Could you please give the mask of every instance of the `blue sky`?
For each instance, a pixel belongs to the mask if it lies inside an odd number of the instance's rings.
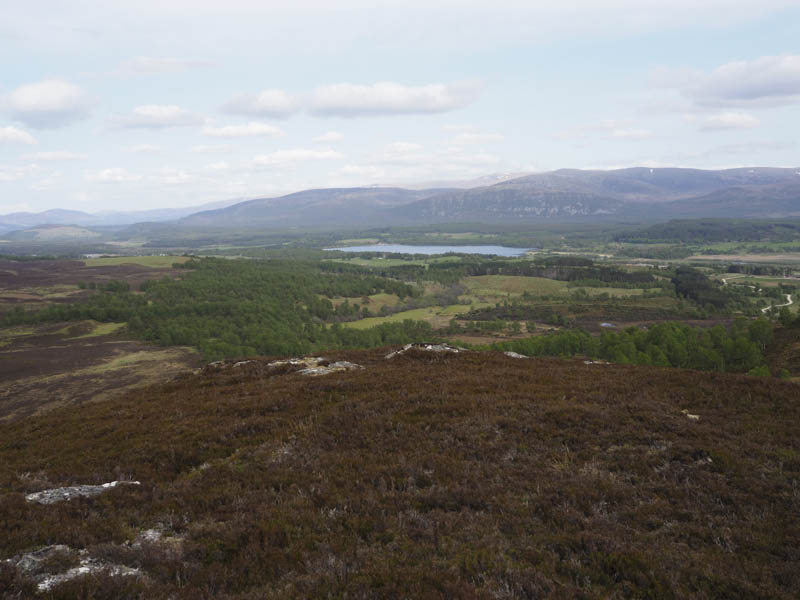
[[[561,168],[612,168],[635,165],[716,168],[739,166],[799,166],[800,92],[800,1],[764,0],[758,3],[727,0],[524,2],[436,1],[297,0],[291,3],[188,0],[121,2],[32,0],[5,7],[0,29],[0,213],[68,208],[91,212],[195,205],[224,199],[269,196],[311,187],[463,181],[491,173],[540,171]]]

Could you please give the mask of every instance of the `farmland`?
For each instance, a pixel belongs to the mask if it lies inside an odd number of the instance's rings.
[[[465,305],[450,305],[445,307],[432,307],[415,309],[397,312],[388,316],[380,317],[369,317],[355,321],[348,322],[344,323],[344,326],[356,329],[368,329],[375,326],[388,323],[400,323],[406,320],[411,320],[424,321],[436,328],[444,327],[454,316],[468,312],[471,306]]]

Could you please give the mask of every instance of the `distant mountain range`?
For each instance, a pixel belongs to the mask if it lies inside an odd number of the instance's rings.
[[[394,187],[368,187],[307,190],[279,197],[227,202],[191,208],[92,215],[78,211],[54,210],[36,214],[22,213],[0,216],[0,230],[22,229],[44,224],[67,224],[87,227],[157,221],[188,228],[259,228],[396,225],[425,223],[602,220],[648,220],[704,217],[737,218],[775,218],[800,216],[800,168],[745,168],[722,170],[667,168],[631,168],[607,171],[565,169],[516,177],[510,174],[499,174],[473,181],[484,185],[463,189],[464,182],[451,183],[449,187],[410,189]]]
[[[203,205],[180,208],[171,208],[136,211],[109,211],[93,214],[76,210],[54,209],[38,213],[28,212],[18,212],[4,215],[0,215],[0,231],[8,231],[46,225],[67,225],[96,227],[121,226],[144,222],[159,222],[176,220],[202,210],[219,208],[240,202],[242,200],[233,199]]]
[[[195,227],[275,227],[298,226],[351,225],[357,226],[391,222],[396,219],[395,212],[399,208],[447,191],[439,189],[418,190],[384,187],[340,188],[307,190],[276,198],[255,199],[224,208],[196,213],[180,220],[179,225]]]
[[[747,168],[716,171],[670,168],[632,168],[610,171],[588,171],[567,169],[525,176],[469,189],[451,189],[356,188],[309,190],[277,198],[257,199],[216,210],[194,214],[178,221],[185,226],[304,226],[426,223],[431,222],[514,222],[531,220],[644,219],[694,217],[777,217],[800,216],[800,169]]]

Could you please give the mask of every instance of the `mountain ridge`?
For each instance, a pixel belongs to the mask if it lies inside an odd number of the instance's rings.
[[[628,218],[732,217],[795,216],[800,214],[800,169],[778,168],[740,168],[714,171],[697,169],[637,167],[610,171],[566,169],[528,175],[486,186],[467,189],[341,188],[303,191],[277,198],[256,200],[213,211],[213,226],[254,225],[370,224],[473,221],[520,221]],[[187,225],[204,225],[199,215],[192,215],[180,221]],[[377,196],[383,196],[383,202],[377,202]]]
[[[280,196],[225,201],[195,207],[95,214],[59,209],[36,213],[16,213],[0,216],[0,232],[44,225],[106,226],[157,222],[184,227],[211,228],[234,228],[407,225],[432,222],[517,222],[627,219],[734,218],[778,218],[800,216],[800,168],[750,167],[720,170],[634,167],[607,171],[597,170],[563,169],[506,179],[498,175],[472,180],[478,183],[500,177],[499,183],[469,188],[415,188],[372,186],[308,189]]]

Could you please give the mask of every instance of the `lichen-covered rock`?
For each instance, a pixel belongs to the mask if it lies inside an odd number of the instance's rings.
[[[81,559],[80,565],[72,568],[64,572],[52,575],[48,575],[39,582],[37,587],[39,591],[47,591],[60,584],[84,575],[93,574],[104,572],[111,576],[132,576],[141,574],[139,570],[128,566],[109,564],[98,561],[88,558]]]
[[[304,357],[300,358],[292,358],[270,362],[267,366],[270,368],[274,368],[286,366],[296,366],[306,368],[314,368],[320,366],[325,366],[329,361],[323,357]]]
[[[417,350],[431,352],[455,353],[468,352],[468,349],[451,346],[447,344],[438,344],[426,343],[415,343],[407,344],[402,348],[396,351],[390,353],[385,356],[386,359],[391,359],[396,356],[401,355],[411,350]]]
[[[347,361],[340,361],[331,363],[326,366],[318,366],[305,368],[297,372],[302,375],[313,376],[327,375],[331,373],[344,371],[365,369],[360,365]]]
[[[140,485],[139,481],[115,481],[97,485],[80,485],[49,489],[25,495],[26,501],[44,504],[52,504],[73,499],[79,497],[90,497],[98,495],[106,491],[119,485]]]
[[[275,361],[268,363],[268,368],[275,368],[289,366],[301,367],[296,373],[308,376],[319,376],[337,372],[363,369],[364,367],[360,365],[346,361],[331,362],[327,359],[322,357],[305,357],[301,358],[293,358]]]
[[[43,547],[38,550],[18,555],[4,561],[16,569],[22,576],[31,578],[37,585],[38,591],[45,592],[60,584],[81,576],[103,572],[113,576],[125,576],[140,575],[139,569],[105,562],[91,557],[87,550],[76,550],[65,545],[60,544]]]
[[[57,544],[44,547],[38,550],[18,555],[3,561],[17,568],[21,574],[33,577],[44,573],[50,568],[60,563],[73,564],[78,562],[77,552],[73,550],[68,546],[61,544]]]

